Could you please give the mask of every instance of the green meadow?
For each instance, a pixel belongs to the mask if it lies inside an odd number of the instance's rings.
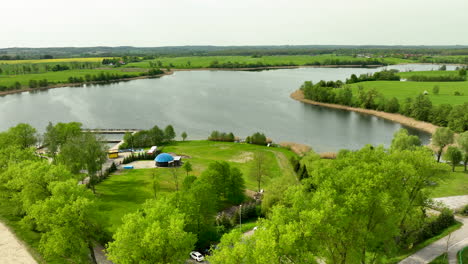
[[[262,63],[266,65],[276,65],[289,64],[302,65],[318,63],[322,65],[330,64],[330,62],[338,60],[342,61],[359,62],[368,60],[366,58],[362,58],[350,56],[340,56],[329,54],[331,55],[317,55],[313,56],[309,55],[270,56],[263,56],[258,58],[250,56],[201,56],[179,57],[164,57],[151,60],[152,62],[156,62],[160,61],[164,67],[179,68],[183,69],[190,68],[208,68],[213,61],[217,61],[221,64],[229,62],[236,63],[234,62],[245,64],[258,63]],[[377,60],[379,60],[387,64],[408,63],[412,61],[396,58],[382,58]],[[150,67],[150,61],[141,61],[143,62],[130,63],[122,67],[127,67],[146,68]]]
[[[129,71],[125,69],[116,68],[114,69],[96,69],[74,70],[59,71],[55,72],[50,72],[35,74],[13,75],[0,75],[0,86],[8,86],[12,85],[16,82],[18,82],[24,87],[28,87],[30,80],[38,80],[47,79],[49,83],[69,83],[68,78],[71,77],[80,77],[85,78],[86,75],[97,75],[101,73],[109,73],[121,75],[127,74],[135,77],[139,76],[139,74],[144,72],[144,70],[138,71]]]
[[[359,86],[365,89],[375,89],[386,97],[389,98],[396,97],[401,103],[408,97],[413,98],[420,94],[424,93],[426,91],[428,92],[428,96],[434,105],[446,104],[459,105],[468,102],[468,81],[456,82],[424,82],[402,81],[369,81],[367,82],[363,82],[352,84],[350,86],[356,94]],[[426,71],[424,72],[409,72],[399,73],[401,78],[407,78],[414,75],[439,76],[444,75],[455,75],[459,73],[452,71]],[[439,86],[440,90],[438,95],[432,94],[433,86]],[[459,92],[463,95],[457,96],[453,95],[455,92]]]
[[[287,149],[237,143],[202,141],[187,141],[185,142],[178,142],[164,148],[163,152],[168,152],[190,157],[182,160],[192,164],[193,170],[190,174],[198,177],[207,168],[210,163],[217,161],[225,161],[241,170],[248,190],[257,190],[255,179],[249,175],[254,153],[259,152],[265,153],[268,166],[268,175],[265,179],[262,188],[268,191],[268,186],[273,178],[284,177],[293,184],[298,182],[289,160],[296,155]],[[175,191],[175,183],[171,168],[155,168],[153,169],[144,169],[124,170],[115,174],[96,186],[101,221],[106,230],[112,233],[121,223],[121,218],[126,214],[137,210],[145,200],[154,197],[154,192],[152,188],[153,174],[157,180],[158,186],[157,195]],[[180,188],[187,173],[181,168],[177,168],[179,186]]]

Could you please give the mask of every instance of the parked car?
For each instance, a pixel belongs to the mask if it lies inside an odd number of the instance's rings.
[[[194,251],[190,252],[190,257],[195,260],[199,262],[204,261],[204,258],[202,254],[198,252]]]

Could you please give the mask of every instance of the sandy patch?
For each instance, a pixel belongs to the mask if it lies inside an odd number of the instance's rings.
[[[234,158],[229,160],[229,161],[239,163],[245,163],[249,161],[253,160],[254,154],[251,152],[242,152],[242,153]]]
[[[311,147],[306,145],[292,142],[282,142],[278,144],[283,147],[290,148],[292,151],[301,156],[304,155],[310,151],[311,151]]]
[[[25,247],[13,234],[3,223],[0,223],[0,263],[5,264],[35,264],[37,263],[28,252]]]
[[[154,161],[148,160],[150,161],[145,160],[141,160],[139,161],[135,161],[127,164],[123,164],[119,166],[119,169],[123,169],[123,166],[130,165],[134,166],[134,169],[141,169],[156,168],[155,163]]]
[[[293,99],[306,103],[314,105],[322,106],[331,108],[340,109],[362,113],[372,115],[405,125],[420,130],[433,134],[438,127],[438,126],[425,122],[416,120],[412,118],[401,115],[402,114],[389,113],[373,110],[346,106],[335,104],[323,103],[310,100],[304,98],[304,94],[301,90],[297,90],[290,95]]]

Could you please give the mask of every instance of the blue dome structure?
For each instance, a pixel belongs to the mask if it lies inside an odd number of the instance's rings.
[[[170,162],[174,161],[174,159],[170,154],[166,153],[161,153],[155,158],[156,166],[161,167],[168,167]]]

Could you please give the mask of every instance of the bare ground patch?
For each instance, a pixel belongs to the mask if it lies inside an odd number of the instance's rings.
[[[229,161],[239,163],[245,163],[249,161],[253,160],[253,156],[254,156],[253,152],[242,152],[242,153],[234,158],[229,160]]]

